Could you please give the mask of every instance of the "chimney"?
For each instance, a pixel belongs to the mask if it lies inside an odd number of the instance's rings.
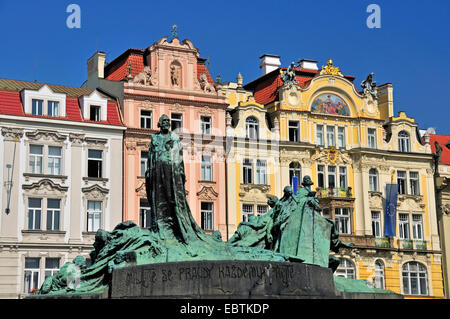
[[[260,57],[260,67],[262,70],[262,75],[264,75],[277,69],[281,66],[280,60],[280,56],[277,55],[265,54]]]
[[[100,78],[104,78],[104,71],[106,54],[104,52],[98,51],[92,56],[92,57],[88,59],[87,63],[88,69],[88,78],[93,77]]]
[[[305,59],[301,59],[299,63],[300,68],[314,70],[318,70],[317,61],[315,60]]]

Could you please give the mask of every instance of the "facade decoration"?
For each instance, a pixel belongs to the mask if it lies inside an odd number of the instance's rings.
[[[341,77],[343,76],[341,72],[338,67],[334,66],[333,63],[332,58],[328,59],[326,66],[322,66],[322,68],[320,74],[322,75],[341,76]]]
[[[350,112],[348,106],[344,100],[338,96],[334,94],[323,94],[316,97],[312,104],[311,112],[333,115],[350,116]]]

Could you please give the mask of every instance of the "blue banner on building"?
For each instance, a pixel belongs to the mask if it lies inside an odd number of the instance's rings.
[[[295,196],[298,186],[298,178],[297,176],[293,176],[292,179],[292,183],[293,193]]]
[[[396,236],[396,209],[397,205],[398,185],[396,184],[386,184],[386,194],[385,217],[385,236]]]

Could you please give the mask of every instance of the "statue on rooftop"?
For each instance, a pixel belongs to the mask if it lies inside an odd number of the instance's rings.
[[[370,95],[374,100],[377,99],[377,94],[375,90],[376,84],[376,83],[377,82],[373,81],[373,77],[374,73],[370,73],[366,78],[365,80],[361,82],[361,87],[363,88],[363,92],[366,94],[370,94]]]

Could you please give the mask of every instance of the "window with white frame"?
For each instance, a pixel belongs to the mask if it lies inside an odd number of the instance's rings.
[[[347,171],[346,167],[342,166],[340,166],[339,169],[339,187],[342,188],[347,188]]]
[[[407,178],[406,171],[397,171],[397,178],[398,190],[398,194],[407,194]]]
[[[40,230],[41,228],[42,203],[42,198],[28,198],[28,229],[31,230]]]
[[[324,130],[323,125],[316,125],[316,135],[317,145],[322,146],[324,146]]]
[[[298,181],[298,186],[300,185],[301,181],[301,166],[299,162],[291,162],[289,165],[289,180],[292,187],[293,185],[292,186],[293,181],[293,177],[296,176]]]
[[[375,274],[374,278],[375,284],[375,288],[381,289],[385,289],[385,282],[384,265],[383,261],[379,260],[376,260],[375,263]]]
[[[333,126],[328,126],[326,127],[327,133],[327,147],[333,146],[337,145],[335,143],[335,127]]]
[[[373,211],[371,212],[372,222],[372,234],[373,236],[378,238],[382,237],[381,219],[381,215],[379,211]]]
[[[183,123],[182,114],[178,113],[172,113],[171,116],[171,130],[175,132],[180,131],[182,131]]]
[[[201,180],[204,181],[211,181],[213,180],[212,169],[212,160],[211,156],[206,155],[202,155],[201,170]]]
[[[337,136],[337,147],[340,148],[345,148],[345,128],[343,127],[338,127]]]
[[[49,277],[53,276],[57,273],[58,273],[60,266],[60,258],[52,258],[49,257],[45,258],[45,270],[44,274],[45,274],[44,280],[48,278]]]
[[[103,151],[101,150],[89,149],[88,152],[88,177],[95,178],[102,178],[103,174]]]
[[[204,134],[208,135],[211,134],[211,117],[207,116],[201,116],[200,119],[200,123],[201,133]]]
[[[32,99],[32,115],[43,115],[43,100],[37,99]]]
[[[351,279],[355,279],[355,266],[353,262],[349,260],[344,258],[340,258],[340,263],[334,274],[336,276],[345,277],[343,278]]]
[[[59,117],[65,116],[66,94],[62,93],[56,93],[47,85],[43,85],[40,89],[36,90],[29,89],[25,89],[21,91],[21,99],[24,105],[24,112],[28,114],[36,115],[40,116]]]
[[[248,222],[249,218],[249,216],[254,215],[254,206],[249,204],[243,204],[242,207],[242,221],[247,222]]]
[[[257,160],[256,163],[256,179],[257,177],[256,183],[259,184],[263,184],[263,185],[267,184],[267,164],[265,160]]]
[[[410,194],[413,195],[419,195],[419,173],[417,172],[409,172],[409,178]]]
[[[376,129],[370,128],[368,128],[368,147],[371,148],[375,149],[376,147]]]
[[[402,131],[398,133],[398,139],[399,151],[402,152],[410,152],[410,138],[409,134],[405,131]]]
[[[418,214],[413,214],[412,217],[412,235],[413,239],[418,240],[423,240],[423,228],[422,215]]]
[[[350,221],[350,210],[347,208],[335,208],[335,223],[337,231],[342,234],[351,234]]]
[[[214,222],[213,218],[214,214],[213,209],[213,203],[209,202],[201,202],[201,227],[203,230],[212,231],[214,228]]]
[[[89,110],[89,119],[92,121],[101,121],[101,106],[97,105],[90,105]]]
[[[24,293],[29,293],[34,289],[39,289],[40,265],[40,258],[29,257],[25,257],[24,278]]]
[[[56,117],[60,116],[59,105],[59,101],[48,101],[47,104],[47,115],[52,117]]]
[[[102,208],[102,202],[100,201],[94,201],[88,200],[87,205],[87,231],[90,232],[95,232],[99,229],[101,228]]]
[[[151,209],[147,199],[140,199],[139,205],[140,204],[139,210],[140,214],[140,227],[144,228],[148,228],[150,227],[151,219]]]
[[[406,240],[410,238],[409,231],[409,215],[407,214],[400,213],[399,216],[399,238],[402,239],[406,239]]]
[[[427,271],[425,266],[423,264],[416,262],[406,262],[402,267],[403,294],[408,295],[428,295]]]
[[[249,159],[244,159],[243,166],[243,183],[246,184],[252,184],[253,182],[253,165],[251,160]]]
[[[373,192],[379,191],[378,190],[378,173],[376,169],[372,168],[369,171],[369,190]]]
[[[328,166],[328,172],[327,176],[328,182],[328,187],[331,188],[335,188],[336,186],[336,166]]]
[[[62,171],[62,166],[61,168],[62,160],[62,147],[48,146],[48,173],[52,175],[61,175]]]
[[[289,141],[295,142],[299,142],[300,140],[300,126],[299,121],[289,121],[288,123],[288,127]]]
[[[61,199],[54,199],[48,198],[47,200],[46,223],[46,229],[49,230],[59,230],[60,228],[61,203]]]
[[[258,139],[259,124],[257,119],[255,117],[251,116],[246,119],[246,138],[253,139]]]
[[[266,214],[268,210],[268,206],[266,205],[257,205],[257,215],[260,216],[264,215]]]
[[[30,173],[38,174],[42,174],[43,172],[43,146],[41,145],[34,145],[30,144],[29,147],[29,169]]]
[[[148,151],[141,151],[140,166],[140,176],[145,176],[145,172],[147,171],[148,165]]]
[[[141,128],[150,129],[152,128],[152,111],[146,110],[141,110],[140,115],[140,126]]]
[[[318,165],[318,187],[323,188],[325,187],[325,166],[323,165]]]

